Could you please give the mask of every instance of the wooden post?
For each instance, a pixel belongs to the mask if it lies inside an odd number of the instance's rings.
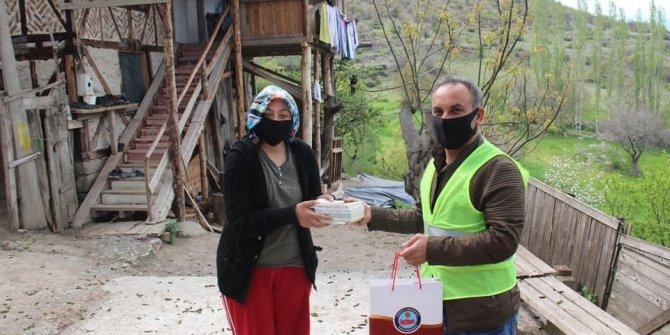
[[[315,99],[314,102],[314,127],[315,129],[313,139],[314,137],[314,141],[313,150],[315,151],[315,155],[318,159],[317,160],[319,168],[321,167],[321,159],[320,161],[321,153],[321,104],[319,100]],[[315,49],[314,58],[314,83],[318,83],[320,80],[320,73],[321,53]],[[318,92],[320,97],[321,92]]]
[[[30,62],[29,60],[29,64],[31,79],[31,85],[32,85],[31,89],[33,89],[39,87],[39,84],[37,76],[36,62],[31,60]]]
[[[67,128],[67,122],[66,115],[56,108],[47,110],[47,115],[44,119],[44,127],[46,142],[45,148],[49,169],[49,177],[51,193],[51,198],[54,216],[52,231],[59,231],[68,227],[77,210],[78,201],[77,203],[74,169],[71,156],[71,150],[69,142],[69,132]],[[61,95],[62,87],[57,87],[58,95],[64,97],[65,95]]]
[[[207,41],[208,37],[207,32],[205,18],[204,0],[196,0],[197,16],[198,28],[198,32],[199,40],[201,43]]]
[[[43,132],[42,117],[40,111],[32,109],[28,111],[26,114],[30,133],[31,147],[34,153],[39,155],[32,161],[35,165],[38,184],[38,189],[43,191],[37,198],[41,200],[44,211],[46,226],[52,230],[54,229],[52,211],[50,189],[49,176],[47,166],[46,157],[41,149],[43,144],[41,139],[44,139]],[[35,206],[35,202],[30,205]],[[25,101],[24,103],[24,110],[25,108]]]
[[[329,113],[335,105],[332,70],[333,58],[333,54],[329,52],[323,54],[322,64],[323,86],[324,93],[322,98],[324,99],[324,113],[323,126],[321,129],[321,137],[325,139],[321,144],[321,154],[320,158],[321,162],[325,162],[328,158],[334,133],[334,122],[332,117]]]
[[[127,13],[128,27],[128,40],[130,40],[134,39],[133,22],[132,14],[132,10],[128,6],[126,9]],[[120,40],[123,41],[123,39]]]
[[[313,148],[313,119],[312,90],[312,84],[311,67],[312,58],[311,45],[303,41],[302,46],[301,73],[302,91],[302,135],[305,142]],[[310,29],[310,21],[312,17],[309,10],[310,7],[309,0],[303,0],[303,9],[304,17],[303,34],[308,41],[312,41]]]
[[[199,71],[201,76],[202,94],[202,96],[204,100],[209,100],[210,96],[209,91],[207,72],[207,63],[206,59],[204,59]],[[187,87],[184,89],[188,89]]]
[[[334,96],[333,90],[332,73],[332,65],[331,67],[333,57],[333,53],[325,53],[323,59],[322,67],[323,79],[323,87],[325,96]]]
[[[5,181],[5,188],[8,214],[9,218],[9,227],[10,231],[15,231],[19,229],[19,216],[17,199],[16,176],[15,169],[10,167],[9,164],[14,160],[14,151],[13,147],[11,122],[8,111],[5,108],[5,103],[0,101],[0,123],[2,134],[1,138],[3,166]]]
[[[312,104],[311,76],[311,46],[303,41],[302,46],[301,73],[302,97],[302,138],[308,145],[312,146],[312,119],[311,114]]]
[[[309,11],[310,7],[309,0],[303,0],[303,10],[304,16],[303,18],[304,22],[303,27],[303,36],[307,38],[307,40],[311,41],[310,34],[310,20],[312,16]]]
[[[237,111],[238,127],[237,132],[238,138],[242,138],[246,134],[245,125],[245,116],[244,118],[245,110],[244,92],[243,69],[242,61],[241,38],[241,32],[240,11],[239,4],[240,0],[231,0],[233,18],[234,38],[235,64],[235,75],[237,95],[236,104],[237,102]]]
[[[150,51],[145,51],[144,54],[148,76],[147,78],[150,85],[154,78],[154,73],[153,64]],[[145,88],[148,90],[148,87]],[[149,7],[152,8],[154,7]]]
[[[199,158],[200,164],[201,186],[201,192],[203,201],[207,201],[209,197],[209,186],[207,170],[207,159],[205,137],[205,132],[203,131],[200,136],[199,141]]]
[[[34,161],[30,161],[18,166],[18,192],[20,220],[20,226],[27,229],[37,229],[46,227],[45,209],[41,206],[42,202],[41,196],[42,192],[39,188],[36,165]],[[9,25],[9,19],[7,14],[5,1],[0,1],[0,59],[2,63],[2,73],[6,91],[9,96],[18,94],[21,90]],[[15,157],[22,158],[33,153],[29,128],[23,104],[22,99],[16,99],[8,103],[8,113],[11,117],[11,129],[13,129]]]
[[[185,219],[184,184],[184,167],[181,158],[181,136],[178,128],[179,126],[176,85],[175,78],[173,40],[172,9],[172,0],[168,0],[165,4],[166,11],[163,17],[164,31],[164,59],[166,71],[166,85],[168,96],[168,106],[169,114],[168,121],[170,144],[169,151],[173,169],[173,176],[176,208],[176,215],[181,222]]]
[[[64,68],[66,79],[66,83],[67,91],[70,103],[74,103],[78,101],[77,87],[76,83],[75,68],[74,57],[70,54],[66,54],[64,57]]]

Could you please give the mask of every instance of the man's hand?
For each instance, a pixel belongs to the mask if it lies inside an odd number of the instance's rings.
[[[331,201],[331,202],[335,200],[335,197],[333,195],[329,194],[324,194],[317,196],[316,200],[317,199],[321,199],[324,200]]]
[[[413,266],[419,266],[427,261],[427,244],[428,236],[421,234],[416,234],[411,238],[407,241],[402,244],[400,249],[399,255],[404,258],[407,263]]]
[[[359,219],[358,221],[352,222],[352,224],[357,225],[366,225],[370,222],[371,218],[371,210],[369,205],[363,201],[360,200],[356,198],[350,197],[346,197],[342,199],[345,203],[348,202],[356,202],[358,201],[362,203],[364,207],[364,214],[363,218]]]
[[[299,222],[300,226],[307,228],[319,228],[326,227],[333,220],[329,216],[324,214],[318,213],[312,210],[312,207],[316,205],[318,201],[312,200],[297,203],[295,207],[295,212]]]

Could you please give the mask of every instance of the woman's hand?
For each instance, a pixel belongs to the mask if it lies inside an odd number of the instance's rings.
[[[300,226],[304,228],[320,228],[328,226],[332,219],[327,215],[316,212],[311,208],[317,204],[317,200],[310,200],[296,204],[295,208],[295,212],[299,222]]]

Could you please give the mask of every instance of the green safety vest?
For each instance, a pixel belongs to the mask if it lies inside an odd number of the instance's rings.
[[[472,203],[469,190],[471,180],[481,167],[496,156],[508,155],[484,139],[482,144],[471,153],[456,170],[437,198],[434,209],[430,208],[430,195],[436,172],[433,160],[429,161],[420,184],[421,199],[425,233],[430,236],[437,236],[441,235],[458,236],[479,233],[486,229],[483,213],[477,210]],[[498,263],[466,266],[448,266],[423,264],[421,270],[422,277],[433,277],[439,279],[443,284],[443,300],[449,300],[496,295],[508,291],[516,285],[516,271],[513,256],[508,259]],[[529,179],[529,174],[519,163],[512,159],[520,170],[526,187]]]

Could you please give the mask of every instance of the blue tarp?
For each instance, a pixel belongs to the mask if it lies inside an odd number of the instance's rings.
[[[371,205],[389,208],[395,208],[395,202],[396,200],[406,206],[413,206],[416,202],[412,196],[406,193],[403,181],[394,181],[364,174],[358,174],[357,178],[361,182],[354,186],[344,186],[343,189],[345,196],[350,196],[361,200]]]

